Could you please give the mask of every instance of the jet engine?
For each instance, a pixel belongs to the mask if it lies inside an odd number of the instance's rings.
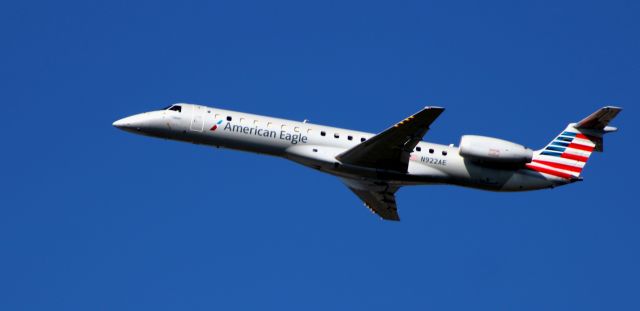
[[[480,162],[500,164],[522,164],[531,162],[533,154],[532,150],[521,145],[508,141],[490,137],[471,135],[463,135],[460,142],[459,154],[466,159]]]

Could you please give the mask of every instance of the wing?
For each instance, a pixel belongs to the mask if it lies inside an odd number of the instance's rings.
[[[363,201],[365,206],[385,220],[389,220],[400,221],[397,211],[397,207],[395,197],[395,192],[400,188],[397,186],[389,185],[388,183],[380,182],[370,182],[358,181],[350,179],[342,179],[349,189],[359,197]]]
[[[444,110],[444,108],[438,107],[427,107],[417,113],[405,119],[379,134],[364,142],[359,144],[339,155],[336,158],[343,163],[398,171],[406,173],[409,161],[410,154],[428,130],[431,124]]]

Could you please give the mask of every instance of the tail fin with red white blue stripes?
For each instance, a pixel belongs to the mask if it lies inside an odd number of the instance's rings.
[[[608,106],[600,109],[581,121],[576,123],[569,124],[565,130],[561,133],[543,149],[535,151],[532,162],[526,164],[527,168],[552,176],[573,181],[580,179],[580,174],[591,154],[595,151],[603,152],[603,135],[607,133],[616,131],[618,129],[607,124],[621,111],[621,108]]]

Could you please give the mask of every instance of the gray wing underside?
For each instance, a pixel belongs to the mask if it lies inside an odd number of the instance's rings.
[[[395,193],[399,188],[398,186],[390,185],[384,182],[373,182],[359,181],[343,178],[342,180],[351,191],[355,194],[363,201],[365,206],[385,220],[400,220],[397,210],[397,206],[396,202]]]

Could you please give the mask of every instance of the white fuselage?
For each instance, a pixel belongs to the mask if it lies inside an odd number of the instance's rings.
[[[437,184],[450,184],[496,191],[519,191],[546,188],[567,184],[566,180],[543,175],[519,166],[505,168],[479,164],[461,157],[457,147],[421,141],[416,147],[411,155],[407,174],[370,168],[345,165],[335,157],[376,134],[301,122],[189,104],[180,104],[181,111],[167,110],[153,111],[132,116],[115,122],[114,126],[140,134],[212,146],[221,147],[282,157],[293,161],[337,176],[355,179],[382,180],[389,183],[402,185]]]

